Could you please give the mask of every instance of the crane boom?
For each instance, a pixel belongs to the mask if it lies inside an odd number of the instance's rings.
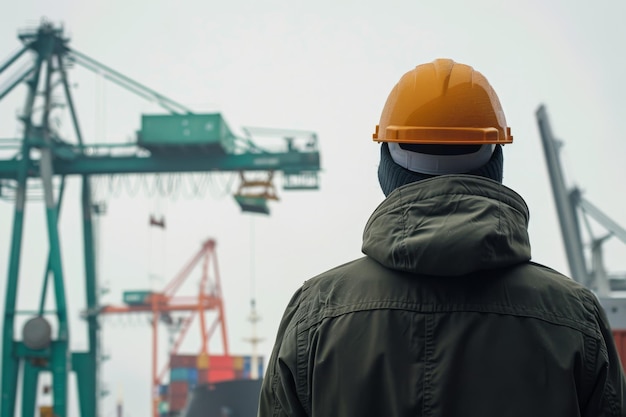
[[[554,138],[545,107],[540,105],[536,113],[548,170],[562,234],[568,262],[572,278],[586,286],[593,286],[590,275],[585,264],[583,244],[575,206],[572,202],[572,194],[567,188],[561,166],[559,155],[560,143]]]
[[[599,223],[608,230],[611,234],[615,236],[619,239],[626,244],[626,230],[604,213],[600,209],[590,202],[581,196],[579,203],[582,210],[583,210],[595,219]]]
[[[624,291],[626,287],[626,277],[620,275],[607,272],[605,267],[602,246],[607,239],[614,236],[626,244],[626,230],[611,219],[593,204],[584,198],[580,189],[574,186],[568,189],[566,185],[558,154],[561,143],[554,138],[545,106],[541,105],[536,112],[537,119],[561,230],[562,237],[572,278],[586,286],[596,293],[614,331],[622,331],[626,336],[626,299]],[[590,217],[606,230],[606,235],[599,237],[594,237],[587,221],[587,216]],[[583,240],[581,219],[586,220],[583,224],[587,225],[590,253],[585,253],[585,246]],[[622,359],[626,366],[626,350]],[[621,340],[623,336],[618,336],[616,340]]]

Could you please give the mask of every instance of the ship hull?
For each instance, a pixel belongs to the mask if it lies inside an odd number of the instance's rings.
[[[182,417],[255,417],[257,414],[262,379],[248,379],[246,380],[236,380],[214,383],[200,384],[195,387],[192,392],[187,406]]]

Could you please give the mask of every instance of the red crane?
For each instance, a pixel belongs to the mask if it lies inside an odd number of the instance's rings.
[[[159,372],[158,365],[158,323],[162,322],[171,326],[174,322],[171,312],[189,312],[183,321],[179,332],[171,350],[170,355],[176,354],[195,316],[199,316],[199,323],[201,339],[201,346],[198,357],[199,367],[202,361],[208,363],[208,341],[220,325],[224,356],[229,354],[228,342],[224,310],[218,266],[215,248],[215,240],[209,239],[204,242],[201,248],[165,288],[162,292],[146,291],[125,291],[123,298],[125,305],[119,306],[106,305],[101,308],[101,314],[118,314],[144,312],[152,314],[152,417],[158,417],[159,388],[170,366],[169,358]],[[174,296],[194,269],[202,260],[202,273],[197,295],[193,296]],[[218,312],[210,327],[208,327],[206,313],[210,311]],[[212,276],[208,273],[212,262]]]

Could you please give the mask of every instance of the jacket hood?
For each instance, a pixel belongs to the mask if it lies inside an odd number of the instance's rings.
[[[504,267],[531,260],[528,231],[529,211],[525,202],[516,192],[493,180],[469,175],[444,175],[408,184],[396,189],[379,205],[369,219],[364,230],[362,252],[387,267],[413,273],[438,276],[459,276],[482,270]]]

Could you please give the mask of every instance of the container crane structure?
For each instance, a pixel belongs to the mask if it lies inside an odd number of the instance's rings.
[[[100,314],[113,314],[146,313],[151,314],[152,338],[152,372],[151,377],[152,387],[152,417],[158,417],[158,410],[159,400],[156,394],[162,384],[169,366],[169,360],[161,369],[158,365],[158,333],[159,323],[163,323],[167,326],[176,326],[172,313],[186,313],[168,357],[176,354],[196,315],[199,322],[201,347],[198,356],[208,363],[209,353],[208,344],[209,340],[218,328],[220,329],[223,355],[229,355],[228,340],[220,278],[215,247],[217,243],[212,239],[207,239],[200,249],[183,268],[166,286],[161,292],[145,291],[126,291],[123,295],[124,305],[119,306],[111,305],[102,306]],[[182,296],[176,294],[189,277],[196,266],[201,263],[201,278],[195,296]],[[212,311],[216,312],[213,323],[208,327],[206,313]]]
[[[554,137],[545,106],[541,105],[536,111],[536,117],[540,133],[564,245],[570,272],[573,279],[589,288],[596,293],[606,313],[615,336],[615,330],[626,331],[626,275],[607,272],[604,264],[603,245],[609,238],[614,237],[626,244],[626,230],[584,197],[582,191],[576,186],[568,188],[561,166],[559,154],[562,143]],[[601,237],[595,236],[591,227],[591,219],[607,232]],[[583,237],[583,230],[587,231],[589,244],[585,245]],[[626,351],[623,351],[622,361],[626,366]]]
[[[261,147],[253,136],[233,134],[219,113],[199,114],[72,48],[62,29],[44,21],[38,28],[18,33],[22,48],[0,64],[0,76],[9,68],[15,72],[0,85],[0,101],[22,83],[27,85],[27,97],[19,120],[23,127],[22,137],[0,145],[0,198],[14,200],[13,218],[3,317],[0,395],[0,417],[15,417],[18,408],[16,402],[21,396],[21,417],[32,417],[35,412],[39,377],[42,372],[50,373],[52,381],[52,411],[56,417],[66,417],[68,412],[69,373],[75,373],[80,417],[98,417],[100,346],[98,284],[94,244],[94,227],[92,217],[97,207],[92,200],[91,177],[103,175],[212,172],[265,173],[266,179],[275,173],[283,174],[284,189],[317,190],[320,165],[317,137],[313,132],[291,131],[278,135],[282,146],[276,149]],[[76,64],[97,73],[128,91],[156,103],[170,113],[166,115],[144,115],[136,143],[94,144],[84,140],[70,86],[68,70]],[[72,351],[64,272],[58,222],[67,177],[80,177],[81,184],[82,230],[87,335],[88,345],[86,351]],[[38,308],[25,308],[18,301],[26,203],[34,190],[43,195],[48,251]],[[68,108],[75,140],[71,142],[60,136],[50,116],[59,108]],[[248,194],[244,188],[237,197],[242,210],[269,213],[264,195]],[[46,310],[48,286],[53,290],[54,307]],[[16,319],[32,317],[25,322],[20,337]],[[61,89],[64,103],[52,92]],[[7,149],[14,154],[4,159]],[[15,68],[30,56],[26,64]]]

